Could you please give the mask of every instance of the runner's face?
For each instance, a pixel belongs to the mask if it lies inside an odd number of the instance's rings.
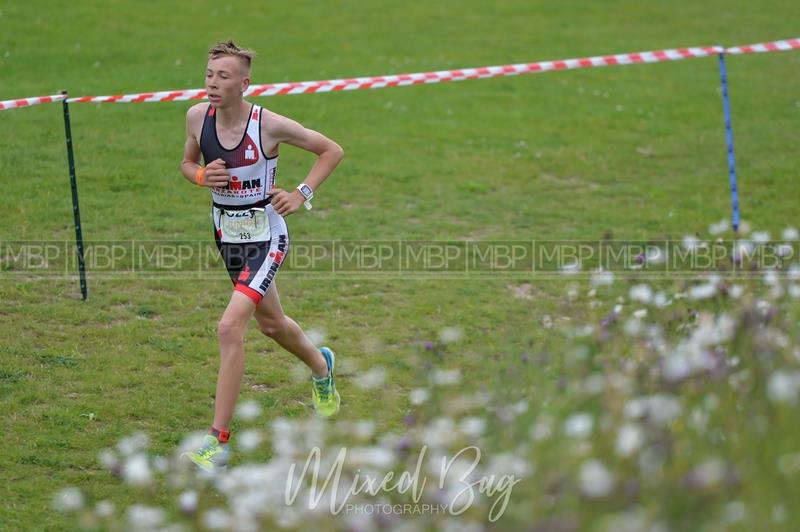
[[[238,58],[231,56],[222,56],[208,61],[205,79],[205,87],[211,105],[217,108],[226,107],[241,100],[244,91],[249,84],[250,79],[243,71],[243,66]]]

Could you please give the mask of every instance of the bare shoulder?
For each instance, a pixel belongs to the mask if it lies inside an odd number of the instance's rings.
[[[187,110],[186,119],[187,131],[197,136],[199,136],[200,131],[205,114],[209,104],[206,102],[202,102],[194,105]]]
[[[269,110],[265,108],[262,108],[262,119],[261,124],[262,132],[273,138],[280,138],[284,137],[287,131],[293,128],[302,126],[292,119]]]

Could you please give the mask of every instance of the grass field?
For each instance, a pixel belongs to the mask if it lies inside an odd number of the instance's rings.
[[[379,240],[384,241],[679,240],[688,233],[708,238],[707,226],[729,215],[729,197],[717,60],[708,58],[664,64],[609,68],[371,91],[255,99],[257,103],[323,132],[343,145],[347,157],[315,197],[314,209],[287,218],[293,241]],[[426,71],[700,45],[735,45],[796,37],[800,6],[791,1],[613,2],[318,1],[221,6],[204,0],[163,5],[117,1],[60,3],[0,1],[0,99],[52,94],[66,87],[74,97],[201,87],[207,47],[229,36],[258,51],[252,81],[262,83]],[[33,277],[0,262],[0,414],[7,440],[0,463],[0,530],[74,530],[75,518],[51,510],[52,497],[62,486],[77,486],[97,500],[113,499],[120,511],[143,496],[97,464],[98,451],[139,430],[149,435],[151,452],[169,456],[187,432],[204,428],[210,421],[217,364],[215,327],[231,288],[220,264],[201,274],[121,275],[89,271],[89,300],[82,301],[73,276]],[[342,422],[372,419],[378,433],[406,430],[410,391],[425,381],[425,356],[442,349],[436,365],[462,371],[461,393],[482,388],[530,404],[513,432],[494,431],[491,448],[512,450],[546,414],[559,423],[577,412],[610,413],[610,404],[561,382],[580,382],[593,371],[615,365],[597,358],[589,367],[569,363],[573,340],[558,323],[597,323],[630,288],[625,275],[592,299],[588,280],[500,274],[459,278],[319,275],[289,268],[277,276],[284,309],[304,327],[321,332],[341,357]],[[682,417],[669,426],[675,441],[697,446],[675,449],[656,488],[626,491],[611,503],[581,497],[559,478],[574,470],[560,453],[568,437],[556,437],[536,457],[538,471],[520,485],[500,530],[539,526],[554,530],[614,528],[610,514],[635,510],[672,530],[797,529],[798,468],[779,473],[775,461],[798,452],[797,410],[765,401],[764,377],[744,402],[722,384],[712,384],[718,403],[708,435],[682,441]],[[188,185],[179,173],[187,103],[71,105],[84,238],[96,242],[162,241],[210,242],[207,192]],[[789,52],[728,58],[743,218],[753,227],[778,236],[786,226],[797,226],[797,149],[800,132],[800,52]],[[74,240],[60,104],[0,112],[0,173],[4,211],[0,241]],[[265,419],[308,417],[308,382],[298,377],[297,362],[252,328],[247,337],[248,362],[241,398],[262,405]],[[713,454],[738,465],[739,481],[695,495],[683,492],[682,476]],[[797,366],[798,308],[796,298],[779,304],[786,364]],[[278,181],[289,188],[300,182],[312,161],[304,152],[282,149]],[[696,310],[687,302],[662,323],[677,339]],[[641,361],[642,342],[618,340],[602,347]],[[703,404],[708,387],[667,387],[688,404]],[[162,484],[146,494],[151,503],[174,509],[175,493]],[[386,383],[377,389],[357,386],[365,371],[379,367],[386,370]],[[426,349],[449,326],[464,332],[456,344]],[[743,337],[731,342],[730,354],[745,359],[757,352]],[[714,302],[708,312],[743,312],[734,302]],[[522,354],[553,362],[517,366]],[[617,478],[636,475],[622,462],[614,468]],[[766,434],[744,422],[764,418]],[[597,443],[598,456],[614,455]]]

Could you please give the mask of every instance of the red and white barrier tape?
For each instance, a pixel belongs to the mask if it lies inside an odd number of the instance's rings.
[[[60,94],[56,95],[24,98],[22,99],[8,100],[0,101],[0,110],[3,110],[49,103],[64,100],[66,95]]]
[[[725,49],[725,53],[734,55],[739,54],[762,53],[766,52],[785,51],[800,49],[800,38],[791,39],[778,41],[733,47]]]
[[[800,38],[727,48],[716,46],[684,48],[539,62],[395,75],[256,85],[249,87],[244,96],[262,96],[300,94],[369,89],[509,76],[531,73],[586,68],[672,61],[716,55],[720,53],[743,54],[800,49]],[[206,98],[205,89],[191,89],[108,96],[88,96],[69,98],[69,103],[134,103],[197,100]],[[51,102],[63,99],[63,95],[0,101],[0,110]]]
[[[723,51],[722,47],[695,47],[572,59],[441,71],[356,78],[255,85],[248,88],[244,96],[266,96],[384,88],[385,87],[402,86],[507,76],[548,71],[670,61],[715,55]],[[68,102],[90,102],[95,103],[175,101],[205,98],[205,90],[191,90],[109,96],[70,98]]]

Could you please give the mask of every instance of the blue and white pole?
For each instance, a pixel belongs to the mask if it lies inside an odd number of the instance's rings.
[[[732,220],[732,226],[734,231],[738,231],[740,219],[737,178],[735,163],[734,147],[730,105],[728,90],[727,73],[724,53],[719,53],[719,63],[724,117],[725,123],[727,148],[729,172],[729,180],[731,196]]]

